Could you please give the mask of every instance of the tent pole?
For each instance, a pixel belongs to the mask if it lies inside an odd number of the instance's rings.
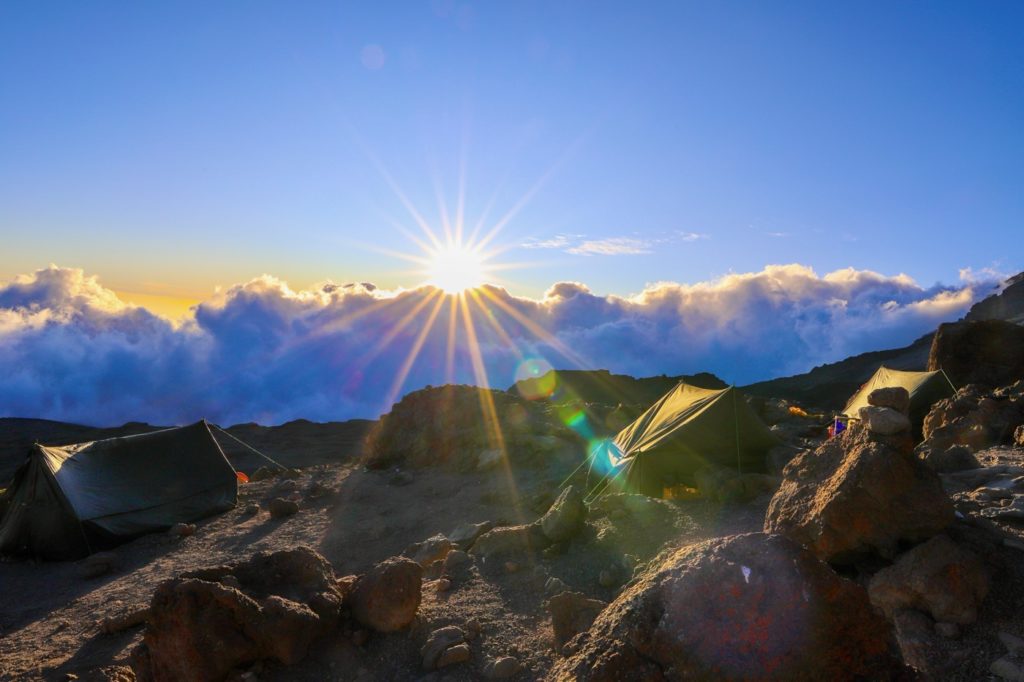
[[[946,373],[943,368],[940,367],[939,370],[950,386],[952,390],[956,393],[958,389],[956,387],[950,379]]]
[[[231,438],[243,446],[259,456],[277,466],[283,470],[287,470],[288,468],[259,451],[250,445],[244,442],[215,424],[213,424],[214,428]]]

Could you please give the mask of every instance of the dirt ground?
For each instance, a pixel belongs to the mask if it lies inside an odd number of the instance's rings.
[[[529,470],[511,477],[501,468],[488,472],[365,470],[354,464],[309,466],[294,483],[273,480],[242,485],[238,508],[198,523],[194,536],[148,535],[115,549],[121,564],[113,573],[94,579],[81,578],[83,562],[0,561],[0,680],[62,680],[101,665],[124,664],[141,637],[141,626],[110,636],[99,631],[99,621],[147,604],[157,583],[189,570],[242,559],[256,552],[308,545],[325,555],[339,575],[358,573],[437,533],[448,533],[464,522],[520,523],[533,521],[552,501],[561,471]],[[450,591],[439,592],[436,581],[426,580],[418,620],[408,632],[371,638],[359,647],[341,633],[332,641],[321,641],[298,666],[262,665],[259,680],[441,679],[454,681],[480,679],[486,660],[513,655],[523,667],[516,680],[543,678],[555,659],[550,618],[544,604],[546,578],[556,576],[572,588],[606,601],[613,599],[621,585],[602,586],[599,572],[625,553],[644,563],[662,550],[717,536],[761,530],[768,497],[745,504],[722,505],[704,501],[637,501],[610,494],[593,505],[588,534],[558,553],[539,554],[512,573],[501,566],[479,565]],[[992,589],[978,623],[965,628],[957,640],[930,639],[927,644],[935,662],[930,671],[936,679],[986,679],[989,664],[1004,653],[996,635],[1002,630],[1024,636],[1024,552],[1001,541],[1002,536],[1024,539],[1021,522],[994,523],[982,518],[978,503],[957,502],[963,516],[951,534],[975,548],[993,569]],[[473,642],[470,662],[425,675],[419,664],[419,649],[428,632],[449,624],[463,625],[474,619],[482,632]],[[265,510],[246,516],[245,505],[291,494],[302,499],[298,515],[273,521]],[[1020,449],[988,453],[984,464],[1024,465]]]

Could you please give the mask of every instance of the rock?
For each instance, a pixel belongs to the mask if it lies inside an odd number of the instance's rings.
[[[1004,656],[991,664],[990,671],[999,678],[1016,682],[1024,682],[1024,670],[1013,659]]]
[[[480,535],[492,529],[494,526],[493,522],[488,521],[475,524],[470,523],[462,524],[448,534],[449,540],[456,546],[461,549],[466,549],[470,548]]]
[[[868,396],[867,399],[868,404],[874,406],[891,408],[902,414],[907,415],[909,411],[910,403],[910,396],[908,391],[902,387],[875,388]]]
[[[347,600],[352,610],[352,614],[359,623],[379,632],[393,632],[408,626],[414,618],[421,600],[422,578],[422,567],[411,559],[395,557],[379,563],[356,581]]]
[[[465,632],[457,626],[448,626],[433,631],[421,649],[422,665],[425,670],[433,670],[439,667],[439,662],[446,649],[466,641]]]
[[[519,672],[520,668],[518,661],[514,657],[508,656],[502,656],[486,663],[484,670],[484,678],[497,680],[513,678]]]
[[[859,409],[859,417],[869,430],[882,435],[894,435],[911,429],[910,419],[904,414],[892,408],[869,405]]]
[[[445,650],[437,661],[437,668],[440,669],[455,664],[467,661],[471,658],[471,652],[468,644],[462,643],[451,647]]]
[[[999,632],[998,637],[1000,641],[1005,647],[1010,654],[1024,653],[1024,639],[1010,633],[1004,632]]]
[[[255,503],[250,503],[244,508],[243,512],[245,515],[252,516],[258,514],[260,510],[259,504]]]
[[[960,627],[956,623],[944,622],[937,622],[935,625],[935,631],[940,635],[948,639],[957,639],[960,635]]]
[[[482,557],[486,560],[497,557],[528,554],[535,551],[540,551],[549,545],[550,541],[541,529],[539,524],[500,527],[489,531],[480,536],[469,550],[471,554]]]
[[[96,578],[111,572],[119,567],[120,561],[118,556],[115,552],[106,551],[95,553],[84,559],[81,564],[80,573],[81,577],[87,579]]]
[[[250,482],[258,482],[276,477],[279,470],[277,467],[272,468],[268,466],[259,466],[249,477]]]
[[[320,618],[305,605],[273,595],[258,602],[236,589],[198,579],[176,579],[161,583],[154,594],[136,670],[141,679],[163,680],[178,679],[222,679],[233,669],[263,658],[273,658],[287,665],[294,664],[303,658],[311,641],[321,630]]]
[[[443,575],[455,576],[460,574],[472,565],[472,559],[469,554],[461,550],[452,550],[446,557],[443,564]]]
[[[278,519],[288,517],[297,513],[299,509],[298,504],[294,501],[282,498],[274,498],[269,501],[268,507],[271,518]]]
[[[939,535],[903,554],[895,564],[876,573],[870,581],[868,590],[872,603],[891,617],[894,612],[903,609],[917,609],[928,613],[937,621],[960,624],[970,624],[976,621],[980,606],[990,587],[988,573],[978,558],[971,552],[961,547],[944,535]]]
[[[196,529],[196,525],[187,523],[176,523],[168,530],[168,534],[178,537],[187,537],[193,535]]]
[[[928,671],[933,668],[933,653],[935,642],[932,621],[928,616],[916,610],[904,609],[893,614],[892,621],[901,653],[905,662],[919,671]]]
[[[840,577],[808,551],[787,538],[754,533],[709,541],[680,549],[625,591],[600,614],[572,656],[557,663],[549,679],[562,680],[584,679],[594,681],[666,679],[668,670],[672,679],[777,679],[781,680],[892,679],[904,670],[889,624],[871,606],[863,587]]]
[[[928,370],[943,369],[956,385],[978,384],[992,387],[1009,385],[1024,377],[1024,327],[1002,320],[984,320],[941,324],[935,334],[929,355]]]
[[[1001,508],[995,507],[989,507],[981,510],[981,514],[988,518],[1007,521],[1012,521],[1024,519],[1024,495],[1015,495],[1012,501],[1008,505]]]
[[[284,479],[277,483],[273,488],[273,492],[278,495],[293,493],[298,491],[300,486],[296,480],[290,479]]]
[[[554,642],[556,650],[560,650],[566,643],[579,633],[588,629],[608,603],[590,598],[581,593],[570,591],[565,591],[551,597],[546,604],[551,617],[554,634]]]
[[[585,523],[587,515],[587,508],[584,502],[582,494],[572,484],[565,488],[540,520],[541,529],[546,537],[551,541],[556,543],[570,539],[582,529]]]
[[[941,531],[954,520],[954,510],[937,474],[907,450],[897,447],[887,439],[881,439],[861,425],[855,424],[840,436],[827,441],[813,452],[795,458],[786,468],[782,485],[771,501],[765,519],[764,532],[783,534],[802,544],[826,561],[845,563],[865,554],[875,553],[888,558],[894,557],[900,541],[923,541]]]
[[[406,550],[405,555],[411,558],[423,567],[425,567],[434,562],[444,560],[447,555],[454,545],[448,538],[442,535],[438,534],[422,542],[414,544]]]
[[[918,449],[920,458],[933,470],[940,473],[949,473],[976,469],[982,466],[968,447],[963,445],[954,445],[945,449],[932,448],[924,445]]]
[[[436,591],[442,593],[447,592],[452,588],[452,583],[450,579],[446,578],[439,578],[436,583]]]

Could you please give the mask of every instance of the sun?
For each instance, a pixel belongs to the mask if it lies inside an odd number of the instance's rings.
[[[458,243],[450,243],[434,250],[429,254],[427,271],[429,283],[441,289],[448,294],[456,294],[479,287],[484,283],[486,275],[486,256],[478,248]]]

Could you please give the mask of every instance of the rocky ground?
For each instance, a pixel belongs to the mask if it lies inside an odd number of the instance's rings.
[[[967,388],[935,408],[916,452],[898,399],[879,401],[849,433],[823,444],[814,438],[819,427],[778,403],[760,410],[795,447],[770,454],[770,465],[783,467],[781,477],[753,475],[738,479],[718,470],[702,477],[703,494],[667,501],[613,492],[583,504],[584,474],[559,487],[580,457],[569,432],[533,409],[507,405],[510,456],[496,459],[476,424],[477,395],[458,391],[446,398],[445,442],[411,444],[409,426],[433,423],[432,401],[415,393],[397,413],[403,419],[379,424],[365,460],[311,466],[242,485],[237,509],[76,562],[0,561],[0,679],[182,679],[185,671],[204,671],[196,679],[272,680],[671,679],[688,678],[861,679],[1024,679],[1024,475],[1024,384],[994,391]],[[460,451],[432,465],[431,448],[454,444]]]

